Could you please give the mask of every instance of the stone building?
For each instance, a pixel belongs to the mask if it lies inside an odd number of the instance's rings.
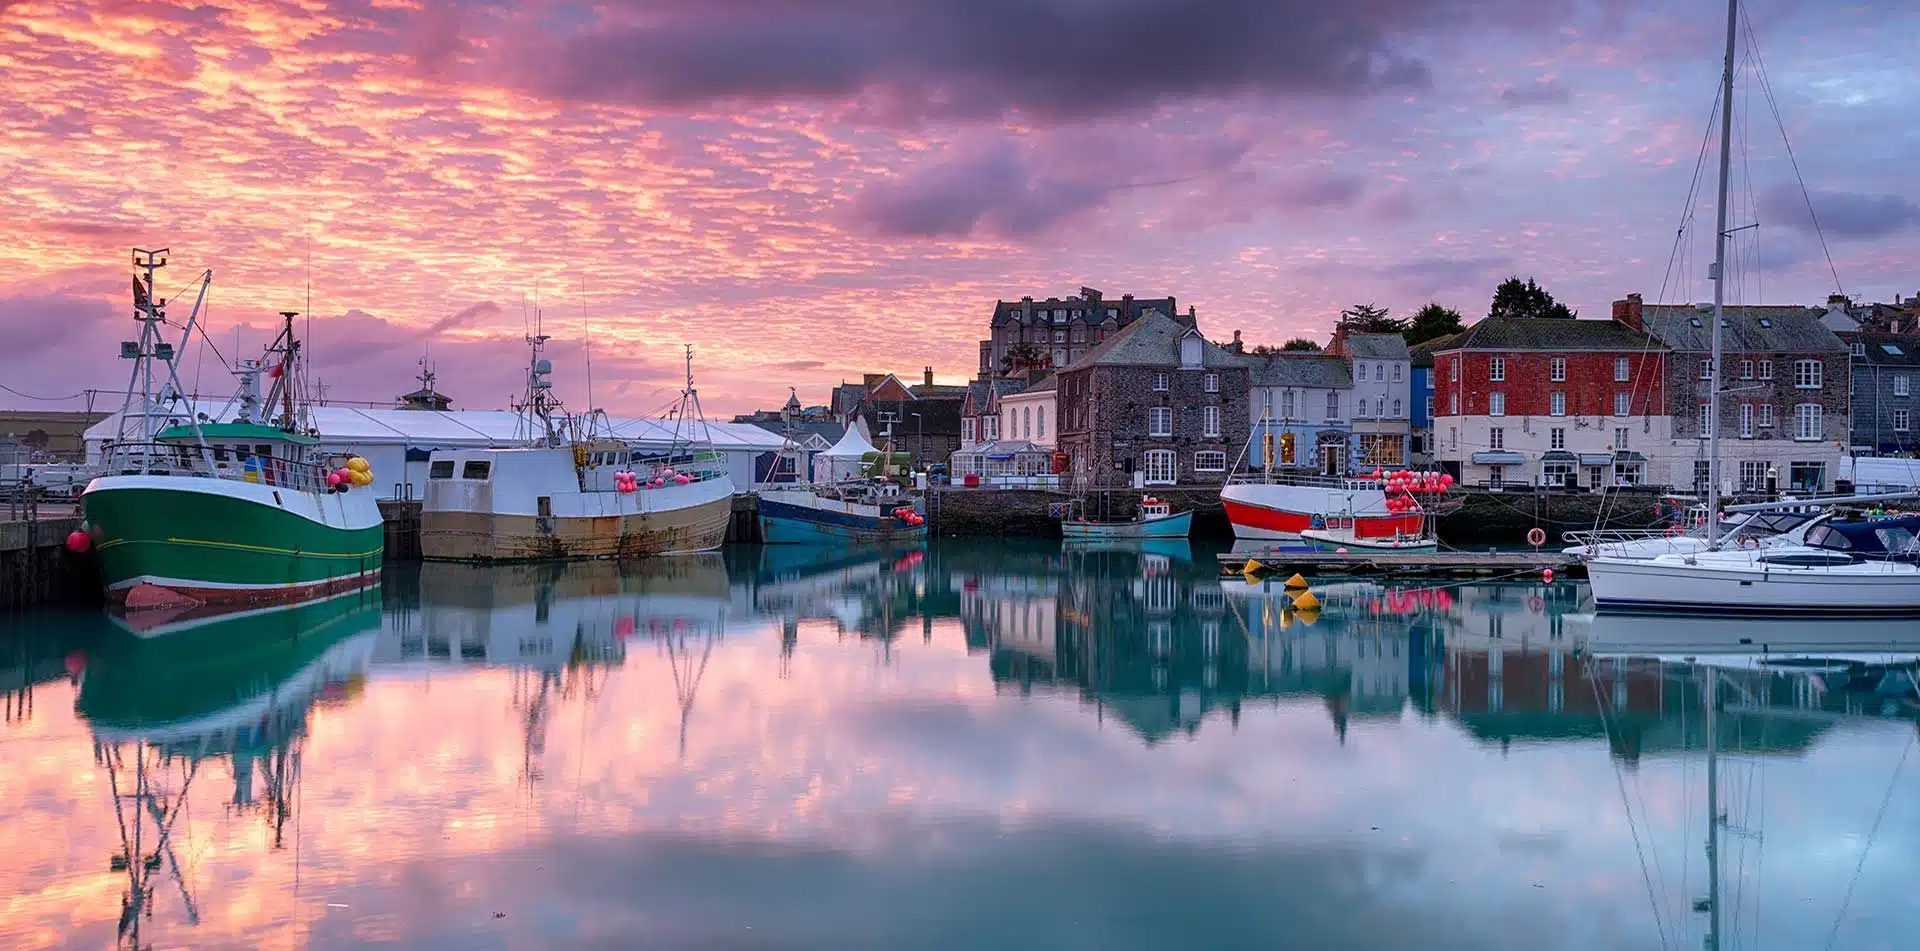
[[[1206,340],[1194,325],[1152,311],[1122,329],[1058,374],[1056,393],[1060,450],[1065,453],[1075,482],[1097,488],[1139,485],[1221,484],[1249,434],[1249,377],[1246,359]]]
[[[1916,404],[1920,399],[1920,334],[1898,334],[1863,332],[1842,332],[1838,334],[1850,348],[1852,410],[1850,452],[1866,455],[1912,455],[1916,448],[1914,422]]]
[[[1851,434],[1851,369],[1848,346],[1823,323],[1825,308],[1756,305],[1724,308],[1720,452],[1723,491],[1763,491],[1771,475],[1781,491],[1814,492],[1831,489]],[[1710,305],[1645,305],[1636,293],[1613,303],[1615,320],[1646,331],[1669,350],[1665,375],[1666,400],[1671,417],[1671,442],[1665,453],[1677,463],[1670,475],[1672,484],[1704,491],[1712,422],[1708,419],[1712,312]]]
[[[989,339],[980,341],[979,379],[988,379],[1018,374],[1028,370],[1066,367],[1149,311],[1179,318],[1175,297],[1137,299],[1129,293],[1116,300],[1106,299],[1099,290],[1083,286],[1077,296],[1039,300],[1026,296],[1017,301],[996,301],[990,321]]]

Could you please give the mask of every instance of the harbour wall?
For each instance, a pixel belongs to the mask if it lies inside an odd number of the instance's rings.
[[[101,586],[96,561],[89,555],[74,555],[65,548],[66,536],[80,528],[81,519],[76,516],[0,521],[0,610],[17,611],[33,607],[66,603],[81,604],[97,602]]]

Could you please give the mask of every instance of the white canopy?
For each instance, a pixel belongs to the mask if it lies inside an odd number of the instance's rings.
[[[836,482],[860,477],[862,473],[862,461],[868,454],[877,452],[874,446],[859,432],[858,428],[850,426],[838,442],[830,448],[815,455],[813,476],[814,482]]]

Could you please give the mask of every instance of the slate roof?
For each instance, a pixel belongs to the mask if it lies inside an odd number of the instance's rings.
[[[1124,327],[1084,355],[1067,369],[1071,371],[1096,366],[1127,366],[1176,367],[1180,364],[1179,340],[1192,326],[1158,312],[1151,312]],[[1208,367],[1241,366],[1240,357],[1211,342],[1203,342],[1202,365]]]
[[[1353,386],[1350,364],[1344,358],[1322,354],[1301,352],[1269,355],[1247,355],[1240,359],[1249,368],[1251,385],[1259,387],[1297,387],[1344,388]]]
[[[1582,319],[1502,318],[1489,316],[1437,346],[1431,345],[1431,354],[1465,350],[1524,351],[1613,351],[1659,349],[1660,345],[1643,333],[1610,319]]]
[[[1086,323],[1097,324],[1104,322],[1106,309],[1113,308],[1118,312],[1116,322],[1120,324],[1130,323],[1149,310],[1155,310],[1172,317],[1178,313],[1175,297],[1141,299],[1107,298],[1103,296],[1097,300],[1090,300],[1082,296],[1064,298],[1053,298],[1032,301],[1033,310],[1071,309],[1094,310],[1098,312],[1082,317]],[[1011,321],[1022,312],[1023,304],[1022,300],[1002,301],[997,302],[989,325],[998,328]]]
[[[794,428],[797,433],[821,435],[830,444],[837,443],[847,430],[845,424],[835,421],[817,421],[795,421]],[[785,423],[777,420],[756,420],[750,424],[784,437],[786,430]]]
[[[1857,339],[1864,344],[1864,357],[1853,358],[1875,366],[1920,367],[1920,335],[1861,332],[1840,335],[1848,344]]]
[[[1822,321],[1825,309],[1798,306],[1742,306],[1723,308],[1727,323],[1723,333],[1723,349],[1729,352],[1845,352],[1849,348]],[[1711,351],[1712,315],[1689,304],[1649,304],[1643,306],[1643,320],[1647,330],[1674,351],[1704,353]]]
[[[963,397],[968,394],[969,387],[964,385],[924,384],[917,384],[908,387],[909,392],[918,398],[954,398]]]
[[[1403,336],[1396,334],[1350,334],[1345,339],[1346,348],[1353,358],[1371,360],[1402,360],[1409,359],[1408,349]]]
[[[1412,366],[1430,368],[1434,366],[1434,355],[1452,348],[1452,343],[1466,332],[1462,332],[1428,340],[1408,349]]]
[[[1038,381],[1030,384],[1017,392],[1021,394],[1041,392],[1054,392],[1057,387],[1057,376],[1050,373]],[[1013,393],[1002,393],[1003,397],[1009,395]]]

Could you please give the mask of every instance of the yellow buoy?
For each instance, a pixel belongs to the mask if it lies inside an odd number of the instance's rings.
[[[355,456],[348,459],[345,467],[354,472],[370,472],[370,463],[363,457]]]
[[[1320,615],[1319,609],[1304,609],[1295,611],[1294,616],[1300,623],[1309,626],[1314,625]]]
[[[1256,560],[1249,558],[1244,564],[1242,569],[1243,573],[1251,575],[1266,569],[1265,566]]]
[[[1284,587],[1288,589],[1305,589],[1309,587],[1308,583],[1300,574],[1296,573],[1285,581]]]
[[[1322,605],[1311,591],[1302,591],[1292,602],[1294,610],[1298,612],[1318,611]]]

